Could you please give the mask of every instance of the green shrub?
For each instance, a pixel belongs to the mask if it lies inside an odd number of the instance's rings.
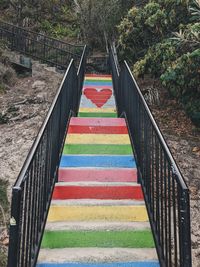
[[[134,64],[133,71],[136,77],[143,77],[145,73],[146,74],[149,74],[154,77],[158,77],[165,72],[168,67],[171,66],[178,56],[177,49],[175,42],[169,39],[167,39],[161,43],[154,45],[150,48],[148,50],[144,58]]]
[[[175,0],[158,0],[156,1],[149,1],[143,8],[139,8],[133,7],[129,12],[127,16],[123,19],[118,27],[119,35],[119,48],[120,54],[131,62],[134,63],[146,54],[147,50],[155,44],[171,36],[171,32],[174,32],[178,30],[180,24],[188,24],[190,19],[188,5],[188,0],[182,0],[179,1]]]
[[[164,74],[161,77],[162,84],[167,87],[172,96],[176,97],[178,99],[182,102],[185,109],[188,114],[194,122],[200,126],[200,48],[194,51],[183,55],[174,62],[173,66],[168,68]]]
[[[41,23],[41,29],[46,33],[56,38],[69,37],[77,37],[79,32],[79,29],[76,24],[69,25],[65,25],[58,23],[52,23],[47,20],[43,20]]]

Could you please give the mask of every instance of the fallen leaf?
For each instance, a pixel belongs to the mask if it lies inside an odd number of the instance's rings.
[[[192,150],[193,154],[194,153],[200,152],[200,147],[194,147]]]

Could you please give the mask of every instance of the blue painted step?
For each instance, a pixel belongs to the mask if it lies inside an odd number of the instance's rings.
[[[157,261],[153,261],[151,262],[134,262],[116,263],[107,263],[103,264],[99,263],[62,263],[58,264],[52,263],[45,263],[37,264],[37,267],[160,267],[159,263]]]
[[[69,155],[63,155],[61,158],[60,167],[95,167],[114,168],[136,168],[136,164],[134,159],[133,156],[109,156],[105,155],[101,156],[89,156]]]

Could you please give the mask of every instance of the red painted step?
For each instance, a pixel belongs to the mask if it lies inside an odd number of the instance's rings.
[[[108,169],[110,170],[102,169],[85,169],[69,168],[71,169],[64,168],[60,168],[59,170],[58,181],[61,182],[85,182],[89,181],[104,182],[137,182],[137,169],[119,169]]]
[[[68,131],[68,133],[74,133],[81,134],[79,133],[86,134],[120,134],[128,134],[128,131],[126,127],[122,127],[112,126],[111,127],[107,126],[73,126],[70,125]]]
[[[68,186],[62,185],[64,186],[56,186],[54,189],[53,196],[53,200],[57,200],[76,199],[105,199],[103,200],[109,199],[113,199],[117,200],[124,199],[128,199],[143,200],[143,194],[140,185],[130,186]]]

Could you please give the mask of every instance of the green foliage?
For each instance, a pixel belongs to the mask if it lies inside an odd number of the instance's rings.
[[[189,18],[188,1],[184,0],[180,1],[174,0],[159,0],[155,1],[150,1],[142,8],[138,8],[134,7],[130,10],[128,14],[121,22],[118,28],[119,32],[119,50],[121,50],[121,55],[126,58],[133,63],[145,55],[149,47],[161,41],[167,37],[171,35],[171,32],[176,30],[181,23],[185,24],[189,22]]]
[[[182,102],[186,111],[193,121],[200,126],[200,48],[194,51],[183,55],[174,62],[173,66],[168,68],[165,73],[161,76],[161,80],[164,86],[166,86],[171,94]]]
[[[186,25],[186,26],[181,25],[180,28],[179,32],[174,33],[175,38],[174,36],[172,39],[177,41],[181,46],[183,54],[185,52],[192,51],[200,46],[200,22],[196,22],[196,23]]]
[[[143,77],[145,73],[146,74],[150,74],[154,77],[160,77],[161,74],[171,65],[172,65],[173,60],[174,62],[178,56],[178,52],[174,41],[170,40],[171,39],[167,39],[160,43],[156,44],[149,48],[144,58],[140,60],[134,64],[133,73],[134,71],[135,76],[139,77]]]
[[[79,27],[78,29],[77,25],[63,25],[59,23],[51,23],[51,22],[47,20],[43,20],[41,23],[41,30],[45,32],[47,34],[52,36],[56,38],[69,37],[77,37],[79,33]]]
[[[172,96],[178,99],[182,104],[187,113],[193,121],[200,126],[200,36],[200,0],[151,0],[142,8],[133,7],[122,21],[118,28],[119,30],[119,46],[120,54],[133,64],[133,71],[136,76],[142,77],[146,74],[150,75],[154,78],[160,78],[164,86],[168,89]]]
[[[192,17],[191,20],[194,21],[200,21],[200,1],[198,0],[194,0],[192,4],[191,4],[189,9],[191,13]]]
[[[116,36],[116,25],[118,25],[122,17],[131,5],[133,1],[129,0],[126,1],[122,0],[109,0],[111,1],[103,0],[75,0],[75,7],[79,24],[81,30],[81,34],[83,38],[90,46],[95,48],[99,47],[105,49],[105,41],[112,41]]]
[[[9,4],[10,3],[6,0],[0,0],[0,10],[4,10],[4,9],[8,8]]]

